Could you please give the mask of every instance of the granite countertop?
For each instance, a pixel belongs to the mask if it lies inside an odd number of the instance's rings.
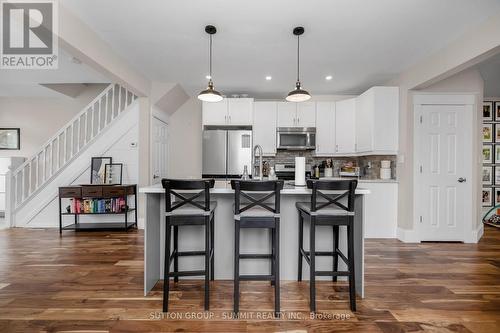
[[[286,183],[280,194],[287,195],[302,195],[300,194],[311,195],[311,190],[304,187],[297,187]],[[224,181],[218,182],[217,180],[215,187],[209,192],[212,194],[232,194],[235,192],[231,188],[230,184],[228,184]],[[146,187],[142,187],[139,189],[139,193],[164,193],[164,190],[161,184],[157,184],[150,186]],[[370,190],[358,187],[356,190],[356,194],[363,195],[369,194]]]

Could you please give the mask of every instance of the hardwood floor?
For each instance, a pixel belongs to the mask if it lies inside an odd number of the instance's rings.
[[[285,315],[280,319],[270,319],[273,308],[272,288],[266,282],[242,283],[241,311],[244,317],[239,319],[227,319],[232,310],[232,283],[228,281],[216,281],[211,288],[211,312],[203,312],[203,282],[194,280],[183,281],[171,287],[171,318],[161,317],[161,282],[148,297],[143,297],[143,232],[115,233],[79,233],[67,232],[60,239],[57,230],[37,230],[13,229],[0,231],[0,332],[54,332],[58,331],[117,332],[181,331],[188,332],[306,332],[461,332],[500,332],[500,230],[486,226],[484,236],[479,244],[457,244],[445,243],[405,244],[395,240],[367,240],[366,245],[366,298],[358,301],[358,312],[350,313],[346,283],[318,282],[318,308],[321,318],[309,319],[308,306],[308,282],[282,281],[282,309]],[[196,316],[207,316],[205,321]]]

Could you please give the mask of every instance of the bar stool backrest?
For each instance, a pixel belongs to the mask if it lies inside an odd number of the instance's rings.
[[[231,183],[232,188],[235,192],[235,214],[239,214],[253,207],[259,206],[276,214],[280,214],[280,192],[283,187],[283,181],[276,180],[270,181],[246,180],[232,180]],[[245,205],[241,203],[241,196],[251,202]],[[266,201],[274,196],[274,203],[269,203]],[[256,197],[257,192],[260,192],[260,198]],[[265,196],[261,196],[264,192]],[[253,192],[256,194],[249,194]]]
[[[353,212],[354,210],[355,191],[357,186],[357,180],[307,180],[307,188],[312,189],[311,198],[311,213],[332,205],[336,206],[341,209],[346,211]],[[347,197],[347,206],[339,202],[343,197]],[[321,191],[338,191],[341,193],[327,194]],[[322,197],[327,202],[318,202],[318,197]]]
[[[210,189],[214,187],[215,181],[214,179],[189,180],[175,179],[162,179],[162,185],[165,190],[166,212],[171,212],[187,204],[194,206],[205,211],[210,211]],[[178,193],[177,190],[201,190],[200,192],[192,194],[188,193]],[[179,199],[175,201],[172,207],[172,195]],[[195,201],[198,197],[203,197],[204,200]]]

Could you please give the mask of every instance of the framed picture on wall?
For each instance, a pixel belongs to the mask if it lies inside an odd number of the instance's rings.
[[[493,185],[493,167],[489,166],[483,166],[482,175],[482,181],[483,185],[489,186]]]
[[[495,166],[495,171],[494,176],[495,182],[494,180],[495,185],[500,185],[500,166]]]
[[[483,151],[482,149],[483,159],[483,164],[489,164],[493,163],[493,145],[483,145]]]
[[[495,124],[495,135],[494,142],[499,143],[500,143],[500,123],[496,123],[498,124]],[[500,120],[500,116],[498,119]]]
[[[495,147],[494,163],[499,163],[500,165],[500,144],[496,144]]]
[[[105,165],[107,164],[111,164],[112,162],[112,158],[110,157],[92,157],[91,162],[91,184],[105,184]]]
[[[483,142],[486,143],[492,143],[493,141],[493,128],[494,128],[493,124],[483,124]]]
[[[495,117],[496,121],[500,121],[500,102],[498,101],[496,102],[495,103]]]
[[[493,121],[493,102],[483,102],[483,121],[487,122],[488,121]],[[500,119],[500,118],[496,118],[499,119]]]
[[[0,128],[0,150],[20,150],[20,128]]]
[[[493,204],[493,189],[491,188],[483,188],[482,191],[482,206],[485,207],[491,207]]]
[[[500,204],[500,188],[495,188],[494,191],[494,204],[496,205]]]

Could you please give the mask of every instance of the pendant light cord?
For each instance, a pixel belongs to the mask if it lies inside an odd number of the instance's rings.
[[[209,52],[209,72],[210,80],[212,80],[212,36],[210,33],[209,40],[209,47],[210,51]]]
[[[300,68],[300,51],[299,53],[300,47],[300,36],[297,36],[297,82],[301,81],[300,80],[299,78]]]

